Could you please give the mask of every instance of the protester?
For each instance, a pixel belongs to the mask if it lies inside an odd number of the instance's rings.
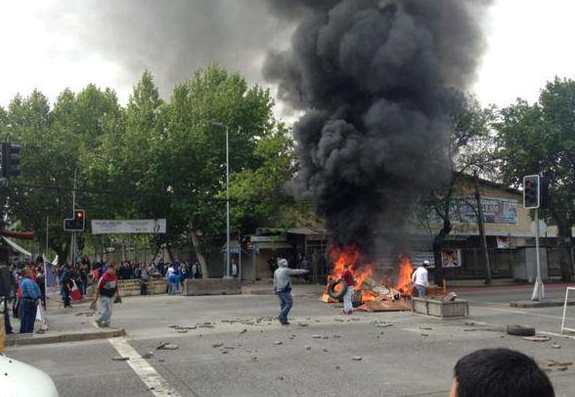
[[[20,320],[21,320],[20,333],[33,333],[34,329],[34,324],[36,316],[37,306],[41,297],[41,294],[38,285],[30,278],[28,269],[24,267],[20,273],[21,277],[20,284],[20,288],[22,292],[22,306]]]
[[[108,265],[104,274],[100,279],[96,287],[96,292],[93,301],[98,301],[100,312],[98,318],[94,321],[94,325],[98,327],[109,327],[111,319],[112,313],[113,299],[114,295],[118,294],[118,280],[115,269],[113,265]]]
[[[355,291],[354,287],[355,283],[354,277],[350,269],[350,266],[347,262],[344,266],[344,271],[340,279],[344,282],[347,287],[346,291],[343,297],[343,306],[344,304],[343,314],[351,315],[353,312],[352,297]]]
[[[429,284],[428,279],[428,272],[427,267],[428,269],[430,263],[428,260],[424,260],[422,264],[412,275],[412,281],[417,289],[418,297],[424,297],[426,294],[426,288]]]
[[[288,261],[282,258],[277,261],[278,268],[274,271],[273,278],[273,283],[274,293],[277,294],[280,302],[280,311],[278,317],[278,319],[282,325],[289,325],[288,315],[293,305],[293,301],[291,293],[291,280],[290,276],[304,274],[309,271],[305,269],[292,269],[288,268]]]
[[[461,358],[456,364],[454,370],[454,377],[449,397],[555,397],[554,389],[547,375],[541,370],[533,359],[520,352],[503,348],[485,349],[478,350]]]

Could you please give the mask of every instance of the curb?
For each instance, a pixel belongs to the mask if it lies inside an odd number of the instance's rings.
[[[530,301],[527,300],[523,301],[510,301],[510,307],[521,308],[532,308],[553,307],[557,307],[564,306],[565,302],[562,300],[545,300],[540,302],[536,301]],[[575,301],[568,301],[567,304],[569,306],[575,306]]]
[[[28,345],[47,344],[67,342],[85,341],[118,337],[126,335],[124,328],[117,329],[112,329],[105,331],[81,332],[61,332],[53,335],[45,334],[36,334],[21,336],[17,334],[13,335],[7,335],[5,341],[5,347],[23,346]]]

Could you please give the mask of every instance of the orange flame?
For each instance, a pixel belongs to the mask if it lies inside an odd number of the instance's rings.
[[[333,247],[329,249],[328,254],[333,262],[333,268],[332,272],[328,277],[328,285],[335,279],[340,278],[343,273],[345,264],[349,264],[352,273],[356,282],[355,289],[360,291],[361,295],[361,302],[364,303],[371,301],[377,298],[378,294],[370,290],[366,290],[361,288],[364,282],[375,274],[376,270],[376,266],[372,263],[363,261],[361,250],[355,245],[344,247]],[[404,296],[411,296],[411,276],[413,269],[411,261],[407,256],[400,256],[399,273],[392,296],[396,296],[396,292]],[[338,285],[335,287],[336,292],[342,287]]]

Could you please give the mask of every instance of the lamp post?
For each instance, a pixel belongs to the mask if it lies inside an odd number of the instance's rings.
[[[226,276],[230,277],[230,214],[229,191],[229,129],[228,125],[218,121],[212,121],[211,123],[213,126],[225,128],[226,136],[226,223],[227,227],[226,236]]]

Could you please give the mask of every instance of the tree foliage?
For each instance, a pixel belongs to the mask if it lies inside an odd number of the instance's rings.
[[[230,194],[233,202],[232,221],[237,228],[250,229],[276,214],[276,205],[286,200],[280,189],[292,176],[295,169],[293,146],[287,127],[273,120],[273,101],[269,92],[258,86],[250,87],[242,76],[214,65],[197,72],[176,87],[169,102],[162,101],[151,73],[146,71],[135,86],[126,106],[120,106],[114,91],[89,85],[77,94],[68,89],[63,91],[52,106],[42,92],[34,91],[28,97],[16,96],[5,110],[0,107],[0,132],[9,133],[12,141],[22,144],[22,175],[3,192],[4,215],[14,227],[37,231],[38,240],[44,242],[47,216],[50,224],[50,247],[65,259],[70,251],[70,235],[62,230],[62,219],[70,216],[72,209],[72,188],[75,182],[75,207],[87,210],[88,219],[132,219],[167,218],[168,233],[151,240],[154,244],[181,242],[192,244],[207,276],[203,255],[213,246],[219,247],[225,239],[226,202],[226,134],[229,145]]]
[[[514,104],[501,110],[499,119],[495,126],[497,133],[495,156],[504,183],[516,186],[521,186],[523,176],[531,174],[543,174],[548,182],[550,202],[549,207],[543,214],[550,222],[557,225],[559,234],[558,242],[562,248],[560,262],[563,280],[567,281],[572,278],[572,269],[565,245],[566,238],[571,241],[571,229],[575,223],[575,80],[557,78],[547,83],[536,103],[530,104],[523,100],[519,100]]]

